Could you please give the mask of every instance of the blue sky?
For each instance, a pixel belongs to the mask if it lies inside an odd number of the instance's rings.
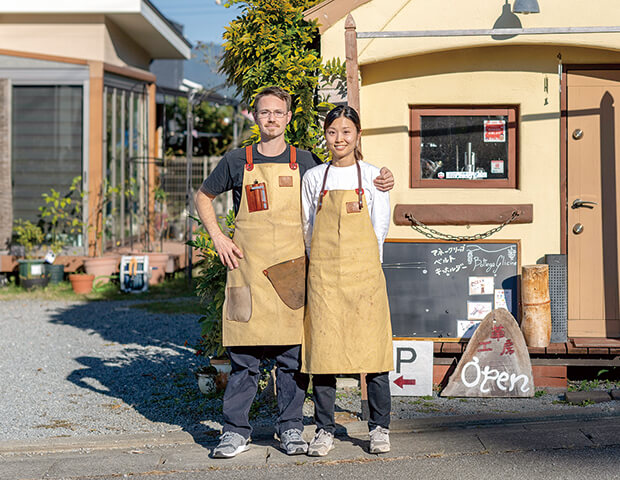
[[[238,6],[227,8],[217,4],[215,0],[151,0],[152,3],[168,18],[184,25],[184,33],[187,39],[194,44],[198,41],[208,42],[223,43],[222,36],[224,32],[224,27],[240,14],[241,10]]]

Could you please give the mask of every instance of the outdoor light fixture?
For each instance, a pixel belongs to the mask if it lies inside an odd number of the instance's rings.
[[[531,13],[540,13],[539,6],[537,0],[515,0],[513,7],[513,12],[516,13],[528,14]]]

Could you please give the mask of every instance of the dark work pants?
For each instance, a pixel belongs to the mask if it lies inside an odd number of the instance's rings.
[[[246,440],[250,436],[252,429],[249,423],[249,411],[257,391],[259,375],[259,367],[261,358],[275,358],[277,368],[276,373],[277,399],[279,415],[275,427],[278,435],[291,428],[295,428],[303,431],[303,405],[308,382],[308,376],[299,372],[301,346],[264,346],[230,347],[226,349],[231,362],[232,369],[228,381],[223,400],[224,432],[231,431],[241,434]]]
[[[336,394],[336,378],[334,374],[312,375],[313,400],[315,407],[315,420],[317,433],[321,428],[333,434],[336,428],[334,415]],[[379,426],[388,429],[390,422],[391,400],[388,372],[366,374],[369,410],[370,415],[368,426],[370,431]]]

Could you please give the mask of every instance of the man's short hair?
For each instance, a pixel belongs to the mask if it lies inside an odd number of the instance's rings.
[[[272,95],[286,102],[287,107],[287,111],[291,111],[291,104],[292,102],[290,94],[280,87],[276,86],[270,86],[263,89],[255,96],[254,101],[254,110],[256,113],[258,106],[259,100],[266,96]]]

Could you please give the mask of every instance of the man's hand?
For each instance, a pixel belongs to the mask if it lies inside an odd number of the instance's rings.
[[[381,191],[385,192],[391,190],[394,186],[394,178],[392,172],[386,167],[382,167],[380,171],[380,175],[374,179],[374,185]]]
[[[243,258],[243,254],[239,248],[229,237],[222,233],[213,238],[214,246],[219,255],[222,264],[232,270],[239,267],[238,258]]]

